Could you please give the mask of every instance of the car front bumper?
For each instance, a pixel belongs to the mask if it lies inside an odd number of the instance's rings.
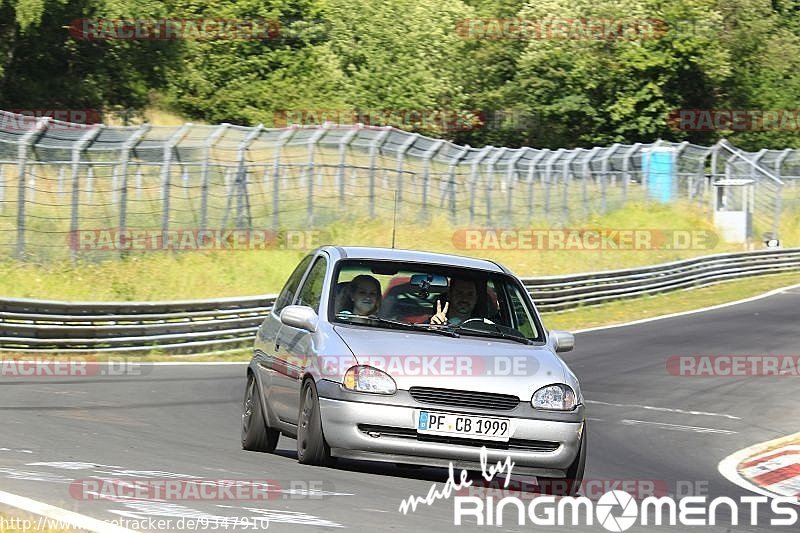
[[[334,456],[347,458],[446,467],[452,462],[454,468],[481,470],[481,448],[486,447],[485,464],[492,465],[509,457],[515,464],[513,471],[520,474],[551,477],[564,477],[566,469],[572,464],[579,452],[584,425],[584,410],[583,406],[570,413],[552,413],[536,412],[528,406],[508,411],[466,409],[444,405],[421,404],[412,399],[406,390],[390,396],[381,396],[345,391],[340,385],[322,380],[318,385],[323,432]],[[447,437],[417,436],[416,421],[420,410],[484,416],[509,419],[512,427],[509,443],[504,443]]]

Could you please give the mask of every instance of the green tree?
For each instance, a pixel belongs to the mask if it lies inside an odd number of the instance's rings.
[[[100,0],[81,0],[70,2],[47,0],[18,0],[0,4],[0,109],[33,109],[37,108],[94,109],[101,111],[117,109],[141,109],[148,101],[150,91],[164,85],[165,65],[173,62],[179,44],[171,41],[137,41],[121,39],[85,39],[80,32],[82,19],[150,18],[164,14],[162,3],[146,1],[133,4]]]
[[[217,17],[248,21],[264,20],[275,29],[267,38],[251,39],[231,38],[203,41],[187,41],[182,59],[171,72],[167,101],[172,107],[187,115],[213,122],[227,122],[252,125],[260,122],[271,127],[284,109],[315,109],[341,106],[345,98],[345,79],[327,42],[328,30],[317,3],[303,0],[267,3],[251,1],[221,3],[201,0],[179,2],[174,8],[184,16]]]
[[[529,131],[521,141],[536,146],[558,147],[668,138],[681,138],[684,134],[669,127],[668,116],[676,108],[713,106],[714,88],[731,74],[729,53],[717,42],[714,32],[695,32],[695,24],[718,29],[720,16],[704,0],[687,0],[657,9],[646,0],[584,0],[577,2],[563,0],[529,3],[519,15],[535,21],[571,21],[563,31],[544,32],[541,38],[530,40],[519,61],[516,77],[502,91],[508,106],[520,106],[538,119],[538,127]],[[583,20],[624,22],[622,33],[607,33],[608,38],[599,38],[583,24]]]
[[[404,121],[417,117],[404,112],[409,111],[445,111],[437,120],[408,124],[409,128],[429,134],[449,136],[456,121],[456,113],[465,109],[465,56],[466,42],[457,32],[457,25],[463,20],[474,16],[474,11],[460,0],[394,0],[385,4],[370,0],[339,0],[329,5],[326,12],[331,27],[330,45],[347,79],[346,103],[351,110],[395,110],[399,112],[397,120]]]

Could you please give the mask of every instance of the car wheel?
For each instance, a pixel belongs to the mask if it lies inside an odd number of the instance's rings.
[[[304,384],[302,389],[300,410],[298,419],[297,442],[297,458],[300,463],[313,465],[324,466],[331,464],[330,448],[324,438],[321,421],[318,396],[314,381],[309,379]]]
[[[243,402],[241,440],[243,449],[251,451],[268,452],[273,452],[277,445],[280,435],[279,431],[268,427],[265,415],[262,410],[262,406],[258,384],[253,374],[249,374]]]
[[[581,488],[585,471],[587,448],[587,437],[588,433],[585,421],[579,452],[572,464],[568,467],[565,478],[554,478],[536,477],[540,492],[547,494],[562,496],[575,496]]]

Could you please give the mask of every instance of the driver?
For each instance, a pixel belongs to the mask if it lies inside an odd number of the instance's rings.
[[[448,289],[448,300],[442,309],[441,302],[437,300],[437,312],[430,319],[430,324],[440,324],[457,325],[473,317],[473,313],[475,309],[478,299],[478,291],[475,281],[453,278]]]

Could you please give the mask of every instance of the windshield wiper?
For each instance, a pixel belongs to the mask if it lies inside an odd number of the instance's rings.
[[[478,334],[480,336],[485,336],[493,338],[499,338],[513,341],[528,345],[532,344],[531,340],[523,336],[510,334],[503,331],[498,325],[493,322],[487,322],[485,321],[481,323],[493,326],[495,331],[489,331],[461,325],[453,326],[451,330]]]
[[[379,317],[372,315],[368,316],[350,315],[340,315],[336,318],[340,320],[343,318],[357,318],[365,321],[376,321],[382,324],[400,326],[401,328],[419,331],[419,330],[436,333],[442,335],[456,338],[460,338],[460,335],[451,329],[447,329],[428,324],[420,324],[408,323]],[[349,320],[347,322],[356,323]]]

